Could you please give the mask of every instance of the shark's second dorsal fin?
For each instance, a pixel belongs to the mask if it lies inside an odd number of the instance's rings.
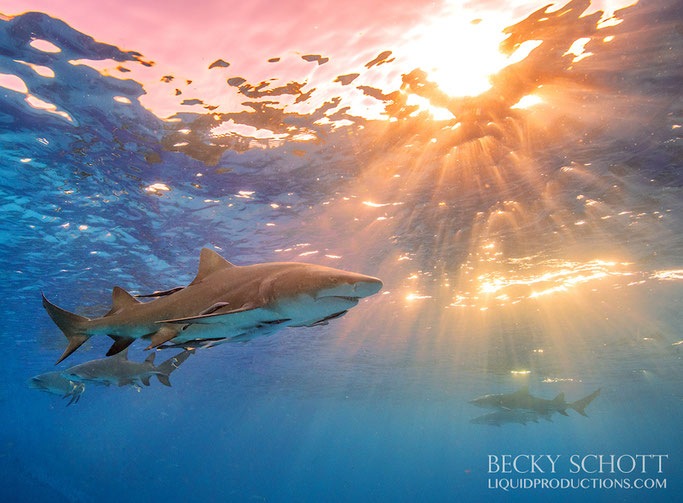
[[[200,255],[200,259],[198,272],[195,278],[190,284],[191,285],[201,282],[205,278],[214,272],[223,269],[230,268],[235,266],[222,257],[216,252],[207,248],[202,248]]]
[[[105,316],[110,316],[118,312],[124,308],[133,305],[139,304],[140,302],[122,288],[115,286],[112,291],[112,308]]]

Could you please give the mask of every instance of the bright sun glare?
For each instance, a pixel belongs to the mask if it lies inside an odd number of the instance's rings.
[[[510,63],[510,59],[499,51],[499,45],[506,37],[502,30],[510,20],[488,15],[486,19],[472,19],[472,14],[458,12],[452,15],[441,18],[428,26],[422,26],[407,36],[408,44],[402,50],[408,60],[428,73],[430,80],[436,82],[443,91],[452,96],[472,96],[480,94],[490,88],[489,76],[497,72]]]

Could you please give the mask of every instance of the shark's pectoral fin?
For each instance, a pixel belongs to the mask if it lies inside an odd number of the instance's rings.
[[[150,376],[143,376],[145,377],[141,377],[141,382],[146,386],[150,386]]]
[[[130,337],[124,337],[112,335],[108,336],[115,340],[114,342],[107,352],[105,356],[111,356],[120,353],[129,347],[135,340],[134,338]]]
[[[150,294],[138,294],[134,296],[137,298],[147,298],[167,296],[177,292],[184,289],[185,287],[180,286],[166,290],[160,291],[156,291]]]
[[[189,324],[201,324],[222,323],[220,318],[261,308],[263,305],[247,304],[236,309],[221,313],[201,314],[196,316],[163,320],[155,322],[158,323]],[[225,306],[220,306],[215,309],[219,309]]]
[[[162,326],[158,331],[151,335],[151,340],[150,344],[145,350],[153,349],[169,341],[174,338],[178,335],[178,330],[174,327],[166,326]]]

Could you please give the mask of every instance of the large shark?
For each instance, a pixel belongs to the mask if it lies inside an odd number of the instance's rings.
[[[469,403],[482,408],[508,410],[524,410],[533,412],[543,416],[551,415],[555,412],[567,416],[566,408],[570,408],[582,415],[587,417],[585,411],[585,407],[593,401],[600,393],[600,389],[589,395],[581,399],[571,403],[566,402],[564,393],[558,394],[553,400],[549,400],[535,397],[530,394],[528,386],[524,386],[519,390],[513,393],[505,394],[493,394],[485,395],[469,401]]]
[[[149,350],[170,341],[180,343],[231,338],[243,340],[271,333],[276,329],[286,326],[313,326],[341,316],[357,304],[360,299],[378,293],[383,283],[377,278],[317,265],[291,262],[235,266],[213,251],[205,248],[200,253],[199,271],[193,281],[187,286],[140,296],[157,298],[150,302],[141,302],[119,287],[113,287],[113,308],[101,318],[89,319],[66,311],[52,304],[43,296],[43,305],[50,316],[68,339],[68,346],[57,363],[68,357],[90,337],[96,335],[108,335],[115,340],[106,355],[117,354],[139,338],[150,339]]]
[[[61,372],[57,371],[38,375],[29,379],[28,384],[29,388],[36,389],[61,396],[64,398],[71,397],[67,405],[78,402],[80,396],[85,390],[85,386],[83,383],[74,381],[63,376]]]
[[[155,352],[142,362],[129,361],[127,357],[128,347],[117,354],[110,357],[94,360],[68,368],[61,373],[65,378],[75,382],[102,384],[108,386],[112,384],[120,386],[130,385],[139,388],[143,385],[149,386],[151,377],[156,376],[161,383],[170,387],[169,375],[186,360],[193,351],[185,351],[165,361],[158,366],[154,365]]]

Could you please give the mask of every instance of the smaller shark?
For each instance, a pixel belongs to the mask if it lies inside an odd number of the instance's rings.
[[[79,401],[81,395],[85,390],[85,386],[83,383],[74,381],[63,376],[61,372],[56,371],[42,374],[32,377],[28,382],[28,387],[32,389],[38,389],[53,394],[60,395],[64,398],[71,397],[67,405],[68,406]]]
[[[131,385],[139,389],[142,385],[149,386],[151,376],[156,376],[160,383],[170,387],[169,375],[183,363],[195,351],[186,350],[156,366],[153,364],[156,352],[151,354],[144,361],[139,363],[127,359],[128,347],[121,352],[113,356],[91,361],[71,367],[61,372],[64,378],[82,383],[94,383],[108,386],[114,384],[120,386]]]
[[[584,409],[599,395],[600,389],[589,395],[581,399],[571,403],[566,402],[564,393],[558,394],[553,400],[549,400],[535,397],[530,394],[528,386],[524,386],[519,390],[513,393],[505,394],[492,394],[481,396],[467,402],[478,407],[489,409],[514,410],[525,410],[533,412],[543,416],[547,415],[551,415],[555,412],[567,416],[566,408],[571,408],[583,416],[588,417]]]
[[[507,410],[503,409],[477,417],[471,420],[470,423],[479,424],[484,424],[499,427],[504,424],[516,423],[521,424],[526,426],[527,422],[531,422],[538,423],[538,419],[541,417],[547,421],[551,421],[550,416],[547,415],[543,416],[535,412],[524,410]]]

